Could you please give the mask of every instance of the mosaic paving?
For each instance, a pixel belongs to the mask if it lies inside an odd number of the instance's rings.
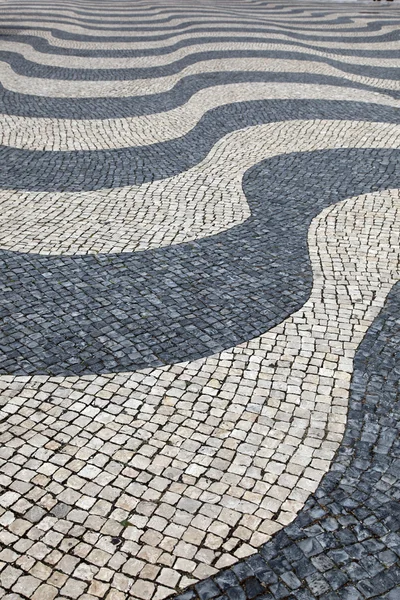
[[[6,600],[331,600],[400,599],[400,7],[395,2],[235,1],[185,2],[0,0],[0,239],[1,297],[0,380],[0,598]]]

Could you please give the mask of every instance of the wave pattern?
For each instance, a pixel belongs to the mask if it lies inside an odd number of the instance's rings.
[[[400,252],[400,86],[400,13],[395,3],[369,6],[361,2],[256,1],[152,2],[71,0],[63,2],[1,0],[0,5],[0,246],[2,334],[0,340],[0,597],[25,600],[83,599],[186,600],[361,600],[374,597],[396,600],[400,593],[398,355]]]

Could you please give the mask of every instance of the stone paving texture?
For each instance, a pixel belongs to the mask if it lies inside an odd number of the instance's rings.
[[[0,598],[6,600],[163,600],[329,600],[400,599],[400,370],[398,352],[400,344],[400,10],[396,2],[236,1],[186,2],[1,0],[0,5],[0,264],[1,268],[0,409]]]

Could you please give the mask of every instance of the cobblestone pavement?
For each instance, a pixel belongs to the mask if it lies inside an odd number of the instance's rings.
[[[0,243],[2,332],[0,342],[0,600],[331,600],[400,599],[400,111],[400,12],[399,3],[220,0],[170,2],[131,0],[0,0]]]

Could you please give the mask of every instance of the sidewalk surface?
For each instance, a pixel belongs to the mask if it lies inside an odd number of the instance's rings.
[[[283,600],[400,600],[400,370],[398,351],[400,344],[400,8],[398,2],[229,1],[55,0],[9,0],[0,2],[0,132],[0,316],[0,600]]]

